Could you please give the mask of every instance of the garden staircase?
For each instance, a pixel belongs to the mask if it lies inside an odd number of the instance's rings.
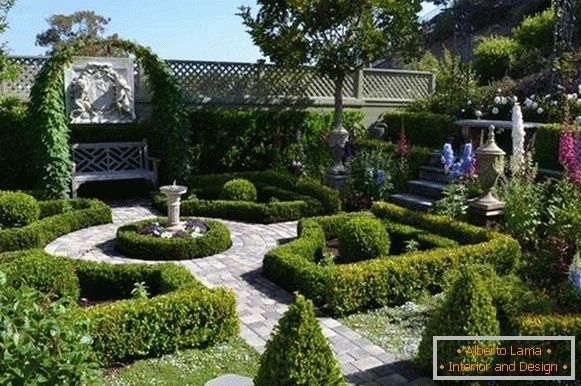
[[[441,162],[441,155],[439,151],[434,151],[431,155],[429,165],[420,167],[419,179],[411,180],[407,182],[409,188],[407,192],[394,194],[389,197],[391,202],[400,206],[421,211],[430,211],[433,203],[442,197],[442,193],[452,179],[450,175],[446,174],[443,166]]]

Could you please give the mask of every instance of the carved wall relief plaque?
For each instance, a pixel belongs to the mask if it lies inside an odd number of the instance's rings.
[[[74,124],[89,123],[126,123],[135,121],[135,92],[134,85],[133,62],[130,58],[100,58],[76,57],[71,66],[65,69],[65,89],[67,112],[69,122]]]

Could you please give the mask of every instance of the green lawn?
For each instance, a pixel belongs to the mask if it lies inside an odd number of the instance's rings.
[[[434,296],[420,303],[409,302],[403,305],[395,307],[387,307],[360,313],[353,314],[341,319],[342,323],[351,328],[399,359],[406,360],[412,359],[416,355],[419,344],[430,313],[435,307],[440,296]]]
[[[238,337],[230,342],[203,349],[186,350],[159,358],[138,361],[121,369],[110,372],[106,377],[106,384],[112,386],[151,386],[155,385],[172,386],[202,386],[208,381],[218,376],[228,373],[232,373],[252,377],[257,373],[259,357],[256,352]]]

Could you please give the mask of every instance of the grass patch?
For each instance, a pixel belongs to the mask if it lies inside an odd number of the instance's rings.
[[[400,306],[392,307],[384,307],[366,312],[356,313],[340,319],[342,323],[359,333],[400,360],[410,360],[416,356],[422,335],[432,311],[436,308],[441,295],[435,295],[422,302],[416,303],[409,301]]]
[[[232,373],[244,376],[254,377],[259,367],[259,355],[239,337],[230,341],[203,349],[197,349],[185,350],[158,358],[145,360],[140,360],[120,369],[111,370],[106,377],[106,384],[110,386],[143,386],[147,385],[174,386],[202,386],[211,379],[227,373]]]

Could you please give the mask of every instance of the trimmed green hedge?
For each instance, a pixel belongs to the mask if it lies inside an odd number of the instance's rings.
[[[74,302],[79,298],[81,293],[79,283],[79,279],[75,272],[75,267],[72,260],[60,258],[56,258],[47,254],[41,250],[30,250],[25,252],[19,251],[0,254],[0,270],[6,274],[8,279],[7,284],[17,288],[23,285],[26,285],[48,295],[53,299],[57,298],[66,300],[68,302]]]
[[[264,172],[245,172],[199,176],[193,177],[190,183],[190,194],[194,194],[197,198],[183,200],[181,206],[181,213],[188,216],[197,216],[219,218],[257,223],[271,223],[295,220],[304,217],[338,212],[341,207],[339,192],[312,181],[299,179],[295,177],[270,171]],[[237,178],[243,178],[252,182],[258,190],[258,199],[263,202],[232,201],[216,199],[220,197],[221,187],[228,181]],[[166,211],[167,198],[160,194],[154,194],[153,203],[155,208],[161,211]]]
[[[417,146],[426,147],[432,149],[440,149],[443,145],[448,137],[456,137],[459,133],[459,128],[453,125],[454,118],[450,116],[441,114],[435,114],[427,112],[393,112],[389,113],[384,113],[382,121],[388,126],[385,135],[385,139],[397,143],[402,129],[404,127],[408,141],[411,146]]]
[[[559,171],[563,169],[558,160],[559,137],[559,133],[562,127],[562,124],[547,124],[537,128],[535,136],[534,153],[534,160],[539,163],[539,167]]]
[[[318,264],[323,255],[326,239],[333,238],[336,227],[350,215],[342,215],[301,220],[298,227],[299,239],[271,250],[264,258],[263,271],[266,277],[290,291],[297,290],[318,303],[327,306],[333,314],[342,315],[361,310],[402,303],[418,297],[426,291],[433,293],[442,290],[444,273],[467,262],[491,263],[499,273],[510,273],[518,264],[521,254],[519,243],[508,236],[442,217],[415,212],[386,203],[373,203],[372,213],[381,220],[413,227],[440,237],[432,238],[437,243],[446,243],[447,238],[462,245],[455,246],[450,241],[447,247],[428,250],[340,265],[322,265]]]
[[[123,264],[117,265],[83,261],[72,261],[66,258],[51,256],[40,250],[30,250],[3,254],[0,258],[0,267],[13,266],[8,271],[8,279],[14,284],[26,283],[44,292],[66,294],[68,300],[77,301],[79,296],[94,301],[115,301],[84,308],[74,306],[70,308],[69,317],[89,317],[90,322],[89,333],[94,340],[93,348],[102,366],[109,367],[117,363],[130,361],[140,358],[156,356],[182,349],[196,347],[204,347],[227,339],[238,334],[239,328],[235,297],[231,291],[223,288],[209,289],[192,276],[185,267],[169,263],[161,264]],[[59,281],[40,269],[29,269],[35,264],[40,267],[51,260],[50,266],[73,267],[77,280]],[[145,282],[153,298],[138,300],[127,299],[135,282]],[[51,270],[60,277],[57,270]]]
[[[205,221],[208,227],[208,232],[204,235],[196,238],[184,237],[168,239],[149,235],[144,235],[140,234],[141,230],[147,225],[153,222],[167,223],[167,218],[159,218],[136,222],[120,227],[117,231],[117,236],[115,240],[115,249],[126,256],[131,258],[149,260],[182,260],[199,258],[216,254],[222,252],[230,247],[231,243],[230,233],[227,227],[220,222],[211,220]],[[184,217],[184,221],[189,220]]]
[[[321,138],[329,134],[333,121],[333,112],[323,113],[290,109],[238,109],[194,108],[189,113],[193,146],[196,156],[195,166],[197,174],[220,173],[235,171],[266,170],[284,165],[289,166],[290,162],[288,151],[297,144],[296,133],[300,129],[302,145],[308,150],[308,164],[315,164],[328,160],[330,155],[328,146]],[[363,115],[361,111],[345,110],[344,115],[344,125],[354,138],[365,137],[365,129],[363,125]]]
[[[529,314],[527,315],[522,315],[518,320],[517,334],[525,336],[576,336],[575,349],[577,354],[581,348],[581,314],[553,314],[539,315]],[[576,376],[578,377],[581,372],[581,358],[576,354]]]
[[[102,202],[97,200],[81,199],[77,199],[79,200],[39,202],[41,210],[41,215],[49,215],[20,228],[0,229],[0,252],[19,250],[43,247],[50,242],[62,235],[87,227],[108,223],[112,221],[111,212],[110,208]]]

